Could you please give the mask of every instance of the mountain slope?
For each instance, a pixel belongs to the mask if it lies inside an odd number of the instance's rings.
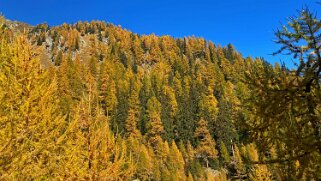
[[[19,71],[25,71],[29,60],[20,58],[29,56],[40,60],[40,64],[43,68],[39,76],[43,76],[55,86],[53,95],[59,98],[51,103],[59,108],[53,113],[48,113],[47,120],[58,121],[54,116],[61,115],[64,119],[64,123],[59,122],[59,131],[54,134],[58,138],[50,140],[53,147],[38,149],[37,145],[47,145],[43,140],[31,139],[28,149],[38,151],[20,162],[15,163],[20,165],[21,173],[8,161],[14,157],[1,158],[0,176],[7,178],[55,178],[104,179],[115,180],[119,179],[164,180],[203,180],[235,178],[256,178],[260,174],[265,174],[267,179],[271,179],[271,172],[279,172],[279,167],[254,166],[243,161],[258,160],[257,152],[254,145],[243,146],[247,141],[247,134],[240,123],[252,118],[250,112],[242,105],[250,96],[248,86],[244,81],[247,71],[271,66],[259,59],[245,58],[230,45],[223,47],[214,44],[201,38],[189,37],[175,39],[169,36],[139,35],[102,21],[81,22],[71,25],[65,24],[50,28],[46,23],[32,27],[22,23],[7,21],[2,25],[1,37],[8,45],[19,48],[19,44],[23,44],[22,53],[9,48],[3,51],[14,52],[8,55],[10,59],[19,61],[0,64],[5,67],[14,67],[18,65]],[[3,103],[1,115],[6,116],[6,120],[12,119],[10,104],[11,99],[0,97]],[[26,110],[17,108],[17,112],[21,111],[22,118],[15,118],[17,122],[22,123],[29,118],[29,114],[36,115],[33,108]],[[31,170],[24,170],[23,165],[28,163],[37,164],[37,175]],[[28,95],[29,88],[18,81],[17,90],[20,85],[22,95]],[[40,100],[40,107],[42,94],[35,93],[29,101]],[[10,125],[5,125],[1,133],[10,132]],[[41,129],[46,123],[41,123],[35,134],[42,134]],[[15,79],[16,74],[10,71],[2,77],[11,76]],[[31,76],[37,65],[27,69]],[[51,157],[47,155],[50,151],[54,152]],[[23,129],[29,130],[27,122],[26,125]],[[26,36],[20,40],[20,35]],[[2,60],[7,59],[4,54]],[[32,76],[25,79],[31,80]]]

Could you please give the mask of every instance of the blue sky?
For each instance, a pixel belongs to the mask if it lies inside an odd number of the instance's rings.
[[[65,22],[69,23],[73,23],[79,20],[103,20],[123,27],[136,33],[142,34],[171,35],[175,37],[181,37],[194,35],[212,41],[216,44],[226,45],[231,42],[245,57],[249,55],[253,57],[261,56],[272,63],[276,62],[285,61],[287,65],[291,67],[292,61],[288,56],[278,56],[274,57],[269,55],[278,49],[278,45],[273,42],[274,37],[273,30],[279,27],[286,22],[286,18],[297,14],[296,11],[307,5],[313,10],[316,11],[321,8],[321,5],[316,4],[316,0],[199,0],[195,1],[185,0],[164,0],[160,1],[134,0],[69,0],[0,0],[0,11],[9,19],[22,21],[34,25],[40,23],[46,22],[51,25],[58,25]]]

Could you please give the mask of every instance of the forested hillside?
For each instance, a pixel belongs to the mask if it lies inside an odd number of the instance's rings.
[[[312,120],[320,120],[320,93],[318,88],[306,94],[299,91],[303,77],[277,64],[273,66],[259,58],[244,57],[231,45],[224,47],[197,37],[174,38],[170,36],[138,35],[118,26],[100,21],[84,22],[51,27],[46,24],[34,26],[5,20],[2,16],[0,34],[0,177],[4,180],[187,180],[288,180],[320,178],[320,146],[311,147],[310,143],[314,145],[320,145],[319,137],[309,137],[315,127],[314,122],[308,123],[301,114],[308,102],[294,98],[300,95],[313,99],[314,113]],[[283,102],[283,97],[288,97],[290,102]],[[318,74],[315,85],[320,86]],[[289,115],[288,108],[296,115]],[[289,92],[283,90],[294,90]]]

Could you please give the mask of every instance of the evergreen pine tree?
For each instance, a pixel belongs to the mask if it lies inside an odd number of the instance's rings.
[[[230,157],[228,150],[225,145],[223,141],[221,141],[220,146],[220,157],[222,161],[222,164],[226,166],[229,165],[231,160]]]

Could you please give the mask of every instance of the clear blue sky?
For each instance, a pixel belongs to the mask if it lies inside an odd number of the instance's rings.
[[[261,56],[271,62],[279,62],[281,58],[289,67],[292,64],[290,59],[282,56],[273,57],[268,55],[279,48],[272,41],[274,37],[273,30],[280,26],[289,16],[296,15],[296,11],[307,5],[314,11],[321,9],[321,5],[316,4],[316,0],[198,0],[194,1],[186,0],[160,0],[158,1],[136,0],[50,0],[0,0],[0,11],[9,19],[22,21],[34,25],[40,23],[46,22],[51,25],[58,25],[65,22],[69,23],[73,23],[79,20],[103,20],[123,27],[136,33],[142,34],[171,35],[175,37],[181,37],[194,35],[200,37],[210,40],[217,44],[225,45],[231,43],[242,53],[244,57],[251,55],[252,57]]]

